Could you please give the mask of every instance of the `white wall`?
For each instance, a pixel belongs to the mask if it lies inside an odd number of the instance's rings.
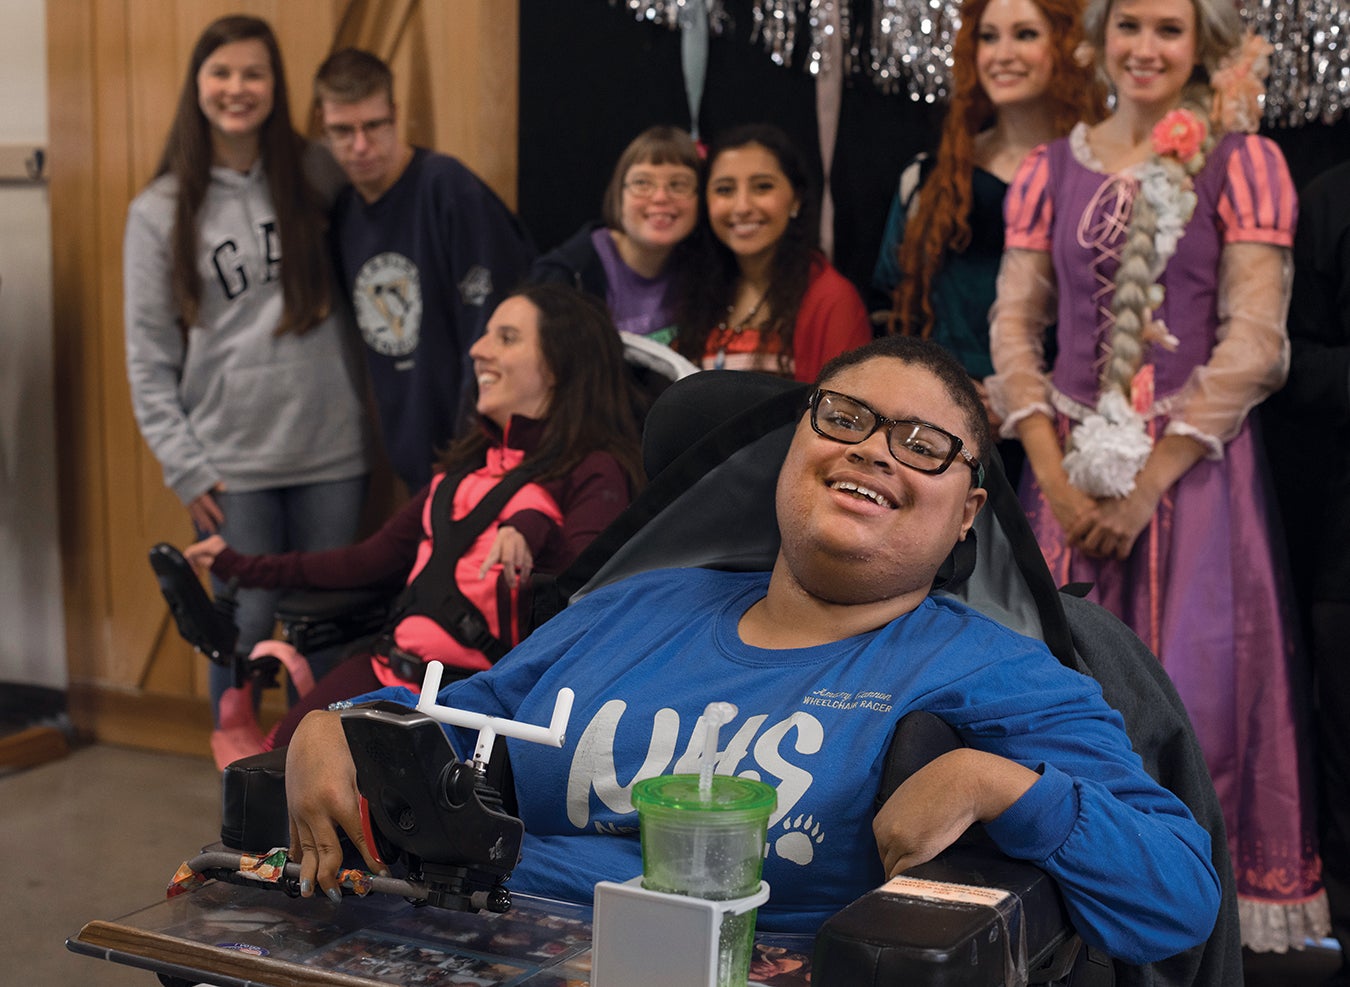
[[[46,183],[0,181],[0,680],[63,688],[67,679],[58,543],[53,367],[50,213]],[[44,148],[47,142],[46,0],[6,0],[0,7],[0,145],[28,144]]]

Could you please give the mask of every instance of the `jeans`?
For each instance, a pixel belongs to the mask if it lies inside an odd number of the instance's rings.
[[[368,486],[367,474],[349,479],[237,493],[223,492],[213,495],[225,516],[218,532],[234,551],[249,554],[271,554],[289,551],[318,551],[346,546],[354,542]],[[275,590],[241,589],[235,591],[236,606],[235,621],[239,631],[237,649],[246,655],[257,642],[271,637],[275,626],[274,610],[284,592]],[[211,664],[209,686],[213,717],[219,727],[219,699],[233,684],[231,669]],[[218,595],[229,589],[213,576],[213,591]],[[315,668],[316,677],[323,671]]]

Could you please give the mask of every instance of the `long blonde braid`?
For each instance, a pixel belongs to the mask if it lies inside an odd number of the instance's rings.
[[[1143,184],[1133,202],[1111,304],[1113,320],[1106,360],[1100,375],[1101,394],[1115,391],[1130,399],[1133,382],[1143,364],[1149,344],[1166,334],[1154,321],[1154,312],[1162,302],[1163,290],[1158,281],[1176,245],[1169,241],[1169,249],[1159,249],[1159,210]],[[1194,207],[1191,176],[1200,170],[1215,141],[1215,126],[1209,117],[1210,89],[1206,83],[1189,86],[1181,105],[1205,126],[1206,135],[1195,155],[1183,163],[1174,156],[1155,151],[1140,172],[1163,175],[1183,213],[1180,224],[1183,228]]]

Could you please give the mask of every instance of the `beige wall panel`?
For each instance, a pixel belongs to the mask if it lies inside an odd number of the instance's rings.
[[[53,314],[57,424],[61,440],[60,473],[63,584],[65,589],[69,672],[72,682],[95,678],[106,646],[105,600],[107,551],[99,475],[84,476],[96,464],[99,380],[96,355],[83,344],[83,334],[99,331],[96,274],[100,260],[98,243],[87,231],[97,206],[97,168],[93,153],[96,107],[91,67],[94,25],[90,3],[73,0],[52,0],[47,4],[52,217],[53,229]]]
[[[185,647],[170,619],[154,623],[158,632],[148,652],[143,675],[135,685],[147,692],[174,695],[195,695],[199,686],[205,684],[207,659]]]
[[[516,201],[516,161],[518,98],[518,5],[497,0],[455,0],[449,3],[422,3],[417,11],[430,52],[419,53],[429,85],[437,149],[457,156],[486,181],[514,209]]]
[[[133,196],[152,178],[160,156],[168,126],[173,114],[191,40],[180,44],[180,35],[187,33],[179,27],[186,20],[173,4],[156,3],[144,4],[130,3],[126,11],[126,42],[129,59],[125,84],[117,93],[128,105],[127,152],[130,167],[128,195]],[[188,28],[195,36],[197,27]]]
[[[312,117],[312,79],[318,67],[329,54],[343,4],[338,0],[329,2],[279,3],[275,14],[268,18],[280,40],[286,67],[290,105],[293,123],[298,131],[308,134]]]
[[[146,142],[159,104],[173,105],[165,83],[175,72],[170,48],[162,34],[173,18],[163,3],[97,4],[95,70],[99,85],[96,150],[100,170],[98,215],[94,228],[101,255],[112,260],[99,266],[99,356],[103,386],[99,399],[103,410],[100,433],[108,519],[110,640],[98,678],[122,685],[135,685],[143,678],[153,644],[160,634],[164,607],[146,592],[149,573],[145,561],[147,518],[163,517],[173,498],[166,499],[157,480],[158,468],[142,442],[129,413],[130,399],[124,370],[122,338],[121,245],[127,202],[153,170],[155,152],[146,150]]]

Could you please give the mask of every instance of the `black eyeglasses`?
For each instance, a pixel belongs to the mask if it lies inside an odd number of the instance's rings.
[[[354,142],[358,132],[368,141],[372,140],[384,129],[393,125],[395,121],[392,116],[351,124],[337,124],[325,125],[323,129],[330,141],[338,145],[347,145]]]
[[[938,426],[916,420],[887,418],[859,400],[831,390],[817,389],[810,399],[810,419],[813,431],[828,439],[850,445],[862,443],[879,429],[885,429],[889,451],[899,463],[917,471],[929,474],[939,474],[945,471],[958,456],[962,457],[972,471],[975,487],[983,486],[984,469],[977,459],[964,448],[963,440]]]

